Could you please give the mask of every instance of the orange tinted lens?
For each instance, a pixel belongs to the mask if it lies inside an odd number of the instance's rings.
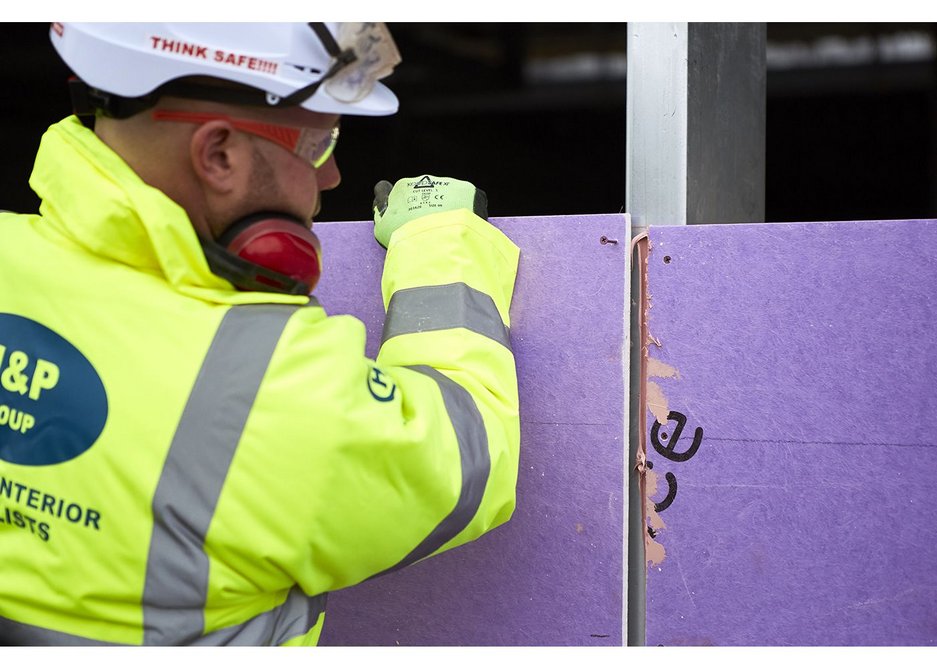
[[[321,167],[330,157],[338,140],[339,129],[337,125],[330,129],[312,128],[303,128],[297,141],[294,153],[308,162],[315,168]]]

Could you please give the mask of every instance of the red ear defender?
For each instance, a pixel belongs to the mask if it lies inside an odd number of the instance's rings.
[[[321,246],[316,236],[302,221],[280,213],[261,213],[243,219],[230,226],[217,241],[231,254],[261,269],[242,278],[250,281],[241,280],[231,281],[240,289],[267,289],[271,291],[298,293],[294,283],[300,284],[306,294],[312,292],[321,274]]]

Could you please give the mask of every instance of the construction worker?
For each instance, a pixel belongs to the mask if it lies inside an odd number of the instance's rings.
[[[327,594],[472,540],[511,517],[520,443],[516,375],[507,328],[519,250],[486,220],[485,195],[468,182],[425,175],[376,186],[374,236],[387,250],[382,285],[387,314],[382,348],[375,362],[364,357],[365,327],[351,316],[328,317],[311,292],[320,270],[318,242],[310,228],[322,192],[339,184],[334,152],[341,114],[386,115],[396,112],[397,98],[379,81],[400,59],[384,24],[136,24],[52,24],[51,42],[77,77],[72,83],[77,111],[94,115],[93,130],[74,115],[52,126],[43,137],[29,184],[42,199],[39,215],[0,213],[0,644],[316,644],[323,626]]]

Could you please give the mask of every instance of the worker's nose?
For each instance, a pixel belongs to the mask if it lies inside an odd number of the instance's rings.
[[[334,154],[320,167],[316,171],[316,177],[320,191],[330,190],[336,188],[341,183],[341,175]]]

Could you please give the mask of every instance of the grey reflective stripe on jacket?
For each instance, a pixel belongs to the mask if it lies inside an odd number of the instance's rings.
[[[208,590],[209,562],[203,546],[221,490],[258,390],[286,323],[298,307],[279,305],[248,305],[231,307],[225,315],[207,353],[174,436],[153,500],[154,521],[143,596],[144,645],[187,645],[214,640],[213,644],[277,644],[309,630],[324,607],[325,596],[309,601],[293,592],[277,612],[204,637],[204,612]]]
[[[278,607],[252,618],[244,623],[221,629],[198,638],[191,644],[202,646],[233,645],[252,646],[267,644],[279,645],[292,638],[305,634],[314,626],[320,615],[325,610],[326,594],[311,598],[306,596],[297,588],[292,588],[285,602]],[[118,644],[104,642],[26,624],[0,617],[0,646],[112,646]]]
[[[104,646],[113,644],[30,625],[0,617],[0,646]]]
[[[454,508],[430,533],[427,537],[396,565],[374,576],[375,577],[400,569],[430,555],[466,528],[476,513],[483,498],[490,470],[490,459],[487,434],[481,413],[470,393],[460,385],[432,367],[414,366],[409,368],[433,378],[440,387],[445,406],[456,435],[460,453],[462,484],[459,497]]]
[[[282,604],[242,623],[204,634],[204,612],[208,589],[209,566],[204,543],[225,479],[258,390],[288,319],[300,307],[263,304],[231,307],[224,316],[205,357],[174,436],[152,502],[154,520],[142,600],[144,645],[278,645],[311,630],[325,609],[326,596],[308,597],[295,586]],[[0,642],[15,645],[103,645],[112,644],[0,618]]]
[[[435,369],[427,366],[408,367],[434,379],[439,386],[447,412],[454,429],[459,447],[462,476],[460,495],[453,510],[399,563],[374,577],[398,570],[433,553],[465,529],[474,517],[482,501],[490,472],[490,459],[487,434],[482,416],[471,394],[463,387]],[[388,305],[381,343],[400,335],[456,328],[463,328],[490,338],[511,350],[510,331],[504,324],[493,300],[490,296],[463,283],[454,283],[445,285],[416,287],[399,290],[392,295]]]
[[[395,292],[389,300],[382,338],[382,343],[399,335],[461,327],[480,334],[500,343],[510,350],[511,346],[509,329],[504,325],[495,303],[490,296],[463,283],[455,283],[445,285],[408,288]]]

